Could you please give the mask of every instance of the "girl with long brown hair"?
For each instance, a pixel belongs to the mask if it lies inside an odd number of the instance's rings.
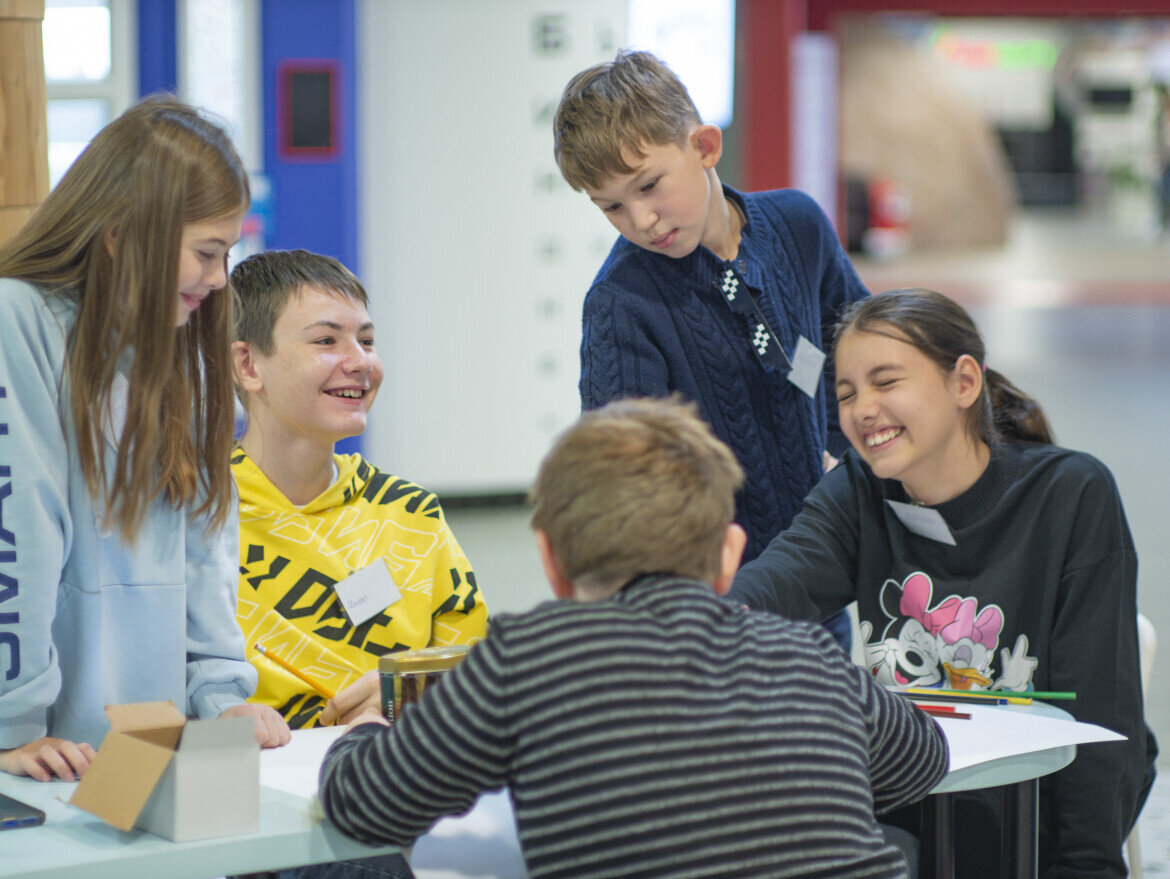
[[[880,293],[849,307],[835,336],[836,389],[840,421],[852,447],[814,489],[793,524],[737,575],[731,594],[745,604],[799,618],[821,618],[856,600],[865,662],[876,680],[887,685],[995,691],[1074,691],[1077,699],[1064,705],[1076,719],[1120,731],[1127,741],[1082,745],[1073,764],[1039,781],[1039,875],[1123,878],[1122,847],[1152,783],[1157,746],[1143,719],[1136,624],[1137,557],[1117,486],[1105,464],[1085,453],[1057,447],[1039,404],[987,364],[984,343],[973,320],[961,306],[933,290],[903,289]],[[1000,876],[999,789],[959,794],[956,806],[955,860],[959,879]]]
[[[226,262],[250,199],[246,172],[226,133],[193,109],[169,97],[151,97],[132,107],[97,135],[26,225],[0,251],[0,750],[0,769],[45,780],[82,774],[108,726],[103,705],[169,699],[195,717],[252,714],[263,745],[287,741],[287,728],[271,708],[243,704],[256,685],[234,617],[236,524],[228,457],[232,441],[233,408],[229,351],[233,323]]]

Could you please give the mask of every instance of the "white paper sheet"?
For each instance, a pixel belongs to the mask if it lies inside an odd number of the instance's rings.
[[[345,726],[335,727],[325,727],[294,731],[289,744],[279,748],[262,750],[260,757],[260,784],[306,798],[315,797],[318,789],[318,773],[325,754],[331,744],[345,732]]]
[[[951,753],[951,772],[997,759],[1059,747],[1093,742],[1122,741],[1125,737],[1103,727],[1005,706],[986,706],[951,703],[960,713],[970,713],[970,719],[936,717],[948,741]]]

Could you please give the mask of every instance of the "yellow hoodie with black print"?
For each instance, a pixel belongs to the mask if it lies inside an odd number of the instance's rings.
[[[237,616],[246,640],[248,659],[259,672],[259,685],[250,701],[273,705],[294,729],[314,725],[325,700],[316,690],[257,652],[257,641],[333,693],[342,690],[377,665],[378,658],[387,652],[441,645],[472,644],[487,634],[488,614],[471,567],[446,522],[437,496],[420,486],[381,471],[356,454],[333,456],[339,478],[317,498],[300,508],[286,499],[239,447],[230,462],[239,494],[240,550]],[[375,563],[384,564],[401,597],[360,625],[352,626],[333,585]]]

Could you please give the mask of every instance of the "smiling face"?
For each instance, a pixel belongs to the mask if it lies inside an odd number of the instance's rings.
[[[643,145],[644,157],[624,156],[633,172],[611,175],[585,192],[622,236],[639,247],[676,258],[687,256],[701,244],[716,250],[726,232],[726,211],[723,194],[713,170],[721,153],[721,132],[713,126],[700,126],[693,130],[684,145]]]
[[[836,388],[841,427],[854,448],[880,478],[899,480],[912,498],[933,505],[948,500],[970,487],[986,467],[988,446],[969,434],[965,412],[977,398],[983,382],[980,367],[965,354],[950,372],[943,370],[913,345],[885,333],[897,334],[896,328],[877,326],[875,332],[852,330],[839,339],[836,350]]]
[[[227,285],[227,255],[231,247],[239,240],[243,214],[239,212],[217,219],[184,225],[180,247],[178,271],[178,287],[175,326],[180,327],[186,324],[190,316],[211,293]]]
[[[237,382],[248,395],[247,406],[251,422],[259,423],[274,447],[304,439],[331,448],[336,441],[362,433],[366,426],[368,412],[383,379],[383,366],[374,346],[374,329],[366,308],[356,299],[306,286],[290,297],[274,323],[272,352],[266,355],[242,342],[235,342]]]

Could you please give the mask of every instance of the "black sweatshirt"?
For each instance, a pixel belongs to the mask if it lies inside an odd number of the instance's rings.
[[[852,451],[817,485],[790,528],[738,574],[729,597],[748,605],[797,618],[820,619],[857,600],[867,664],[879,683],[951,687],[964,677],[980,688],[1076,691],[1077,700],[1060,704],[1078,719],[1126,734],[1127,742],[1084,745],[1071,766],[1041,780],[1040,867],[1045,877],[1124,877],[1121,848],[1137,814],[1157,747],[1143,719],[1136,623],[1136,554],[1115,482],[1106,467],[1090,455],[1046,445],[1006,442],[994,449],[988,468],[967,492],[936,507],[955,541],[953,546],[909,531],[886,501],[910,501],[898,481],[878,479]],[[998,846],[992,820],[1000,808],[997,798],[986,792],[972,796],[970,808],[983,813],[973,826],[959,818],[959,876],[986,877],[985,867],[975,866],[984,852],[997,864]]]

